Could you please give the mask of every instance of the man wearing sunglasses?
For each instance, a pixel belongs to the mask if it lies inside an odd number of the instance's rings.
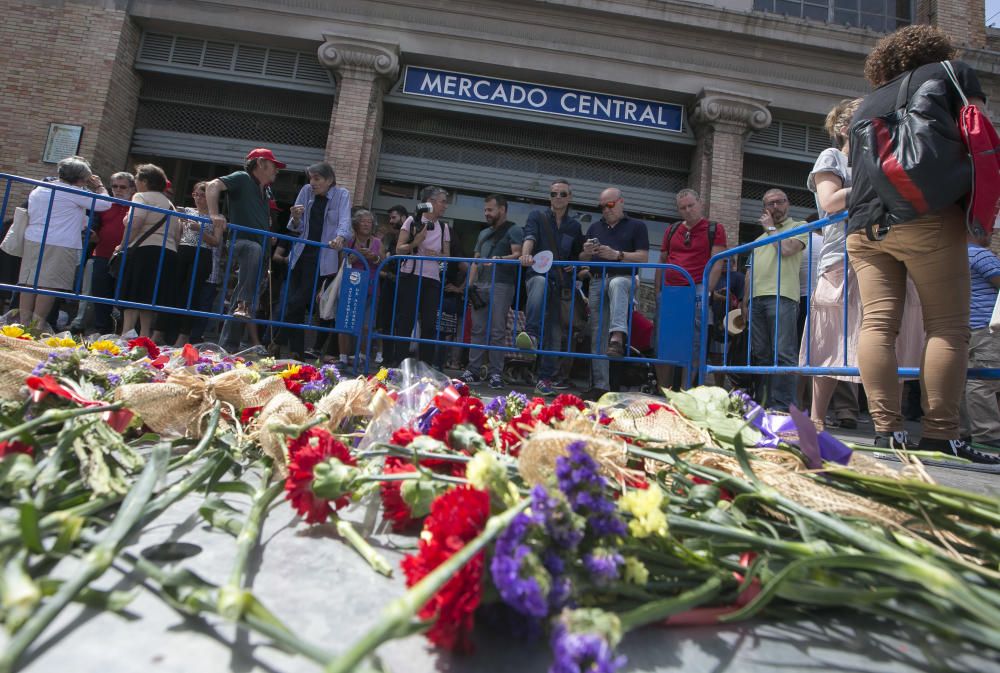
[[[800,287],[799,273],[803,252],[808,241],[807,233],[756,248],[753,253],[752,262],[745,286],[744,318],[750,305],[751,352],[753,365],[776,366],[794,366],[798,364],[799,343],[797,339],[797,322]],[[789,201],[786,194],[780,189],[769,189],[763,197],[764,211],[758,220],[764,232],[755,240],[759,241],[776,236],[806,223],[788,217]],[[775,410],[786,411],[795,400],[795,375],[761,376],[758,381],[769,387],[765,394],[758,385],[757,401]],[[777,346],[777,361],[775,361],[775,346]]]
[[[695,283],[694,335],[692,365],[693,374],[698,371],[698,355],[700,342],[701,300],[703,293],[702,281],[705,267],[712,256],[726,250],[726,237],[724,227],[705,218],[703,203],[697,191],[687,188],[679,191],[676,196],[676,206],[682,220],[669,226],[664,234],[659,259],[660,263],[673,264],[685,269],[691,276]],[[655,285],[659,310],[663,286],[688,286],[688,281],[680,272],[672,270],[657,270]],[[657,365],[656,370],[660,387],[672,387],[674,379],[674,367],[670,365]],[[723,268],[722,263],[716,263],[709,274],[709,287],[715,289]]]
[[[578,258],[583,246],[583,237],[581,223],[567,213],[573,190],[565,179],[558,179],[550,185],[550,209],[537,209],[530,214],[526,222],[520,260],[526,271],[526,329],[517,335],[516,344],[521,349],[533,349],[537,347],[540,335],[544,335],[544,350],[557,350],[561,348],[563,320],[568,321],[568,305],[572,297],[573,281],[572,267],[554,267],[545,274],[539,274],[529,269],[534,263],[534,252],[551,251],[555,261]],[[554,356],[542,356],[535,391],[542,395],[553,395],[554,391],[568,388],[566,381],[557,377],[559,359]]]
[[[599,203],[603,218],[591,225],[586,234],[580,260],[617,263],[609,266],[595,266],[592,270],[589,297],[593,353],[604,353],[613,358],[623,357],[627,348],[626,338],[628,331],[630,302],[634,298],[636,290],[632,284],[636,269],[628,265],[648,262],[648,230],[645,222],[625,215],[623,194],[618,188],[610,187],[601,192]],[[592,364],[592,395],[598,395],[608,390],[610,385],[609,364],[607,360],[594,360]]]

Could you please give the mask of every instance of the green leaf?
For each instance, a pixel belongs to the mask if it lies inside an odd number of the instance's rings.
[[[243,521],[238,510],[222,500],[217,498],[212,498],[205,501],[199,509],[199,513],[211,526],[227,532],[234,536],[238,536],[243,526]]]
[[[26,548],[35,553],[45,553],[39,526],[39,516],[38,511],[34,504],[30,502],[25,502],[20,505],[20,514],[19,519],[21,536]]]
[[[249,484],[242,481],[228,481],[226,482],[216,482],[209,485],[206,490],[209,492],[224,493],[235,493],[245,495],[249,497],[254,497],[256,490]]]
[[[684,416],[689,420],[696,423],[705,421],[708,416],[707,410],[704,404],[697,398],[687,392],[681,392],[666,390],[665,393],[669,402]]]

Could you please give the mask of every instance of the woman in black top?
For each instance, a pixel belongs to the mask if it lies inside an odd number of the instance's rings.
[[[921,300],[926,337],[920,376],[923,392],[923,428],[920,450],[939,450],[975,460],[985,460],[959,439],[959,413],[968,359],[970,282],[963,211],[958,203],[893,226],[883,240],[870,241],[865,231],[879,216],[881,205],[861,162],[864,143],[850,142],[850,155],[854,181],[849,199],[848,254],[857,276],[864,311],[858,349],[858,362],[876,432],[876,445],[905,447],[909,439],[903,429],[895,342],[903,309],[907,274],[913,279]],[[930,99],[950,110],[956,122],[963,102],[940,62],[953,58],[954,50],[945,34],[932,26],[917,25],[901,29],[879,41],[865,62],[865,76],[875,90],[865,97],[854,117],[854,123],[893,114],[900,88],[909,72],[907,100]],[[984,97],[975,72],[960,60],[951,63],[970,104],[984,107]]]

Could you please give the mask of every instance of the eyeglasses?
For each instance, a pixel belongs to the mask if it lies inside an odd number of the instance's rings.
[[[598,206],[602,209],[612,209],[622,200],[619,196],[617,199],[605,202],[601,202]]]
[[[775,199],[764,203],[764,207],[772,207],[786,204],[789,201],[786,197],[781,199]]]
[[[127,183],[112,183],[111,185],[112,189],[127,189],[131,186]]]
[[[550,191],[550,198],[565,198],[569,196],[569,192],[563,191]]]
[[[691,247],[691,234],[690,230],[683,231],[684,243],[684,247]]]

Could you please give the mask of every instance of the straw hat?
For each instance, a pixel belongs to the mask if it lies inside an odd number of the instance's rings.
[[[740,307],[732,310],[727,314],[726,321],[726,328],[731,335],[737,335],[743,332],[746,327],[745,319],[744,319]]]

